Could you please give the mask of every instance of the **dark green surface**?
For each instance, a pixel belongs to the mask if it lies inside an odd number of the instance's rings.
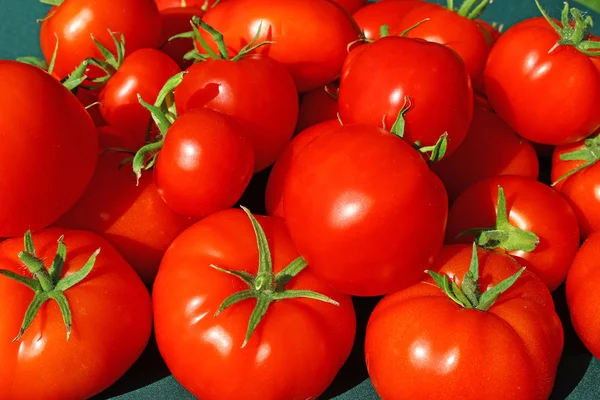
[[[559,370],[555,389],[551,400],[600,400],[600,361],[591,357],[575,336],[569,322],[563,291],[559,290],[555,295],[558,310],[566,330],[565,351]],[[141,400],[188,400],[195,399],[172,378],[162,362],[155,346],[151,344],[143,356],[127,375],[113,387],[96,399]],[[13,59],[20,56],[31,55],[40,55],[38,40],[39,26],[35,20],[44,16],[49,7],[34,0],[0,0],[0,59]],[[366,378],[362,349],[365,322],[377,299],[355,299],[359,329],[356,346],[348,362],[324,398],[340,400],[377,400],[378,398],[371,384]],[[533,0],[495,0],[482,17],[489,21],[509,26],[523,19],[540,15]],[[264,190],[265,173],[255,179],[254,188],[250,189],[243,203],[258,211],[262,206],[259,193]],[[558,16],[563,6],[562,0],[540,0],[545,8],[554,16]],[[600,18],[595,14],[597,22],[594,32],[600,33]],[[585,0],[592,4],[600,5],[600,0]]]

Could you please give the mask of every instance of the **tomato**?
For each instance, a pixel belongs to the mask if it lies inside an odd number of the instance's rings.
[[[152,49],[140,49],[127,56],[120,67],[110,78],[99,94],[100,108],[103,117],[109,125],[121,126],[136,132],[145,133],[149,125],[151,118],[150,112],[139,103],[138,95],[152,104],[169,78],[181,71],[177,64],[167,55],[158,50]]]
[[[109,32],[121,33],[126,39],[128,54],[142,48],[157,48],[161,44],[162,30],[160,15],[153,0],[121,0],[117,3],[112,0],[68,0],[53,8],[42,23],[40,34],[41,47],[46,60],[50,60],[54,51],[57,38],[59,43],[57,56],[54,71],[59,77],[65,77],[74,70],[88,57],[100,58],[101,54],[98,48],[89,35],[91,35],[111,51],[117,51]],[[99,70],[91,72],[88,76],[93,77],[100,74]]]
[[[415,283],[441,246],[447,218],[448,200],[443,184],[430,169],[420,153],[398,137],[375,126],[354,124],[340,127],[321,134],[307,145],[293,160],[286,178],[283,197],[284,214],[293,239],[299,251],[316,274],[335,288],[345,293],[362,296],[376,296],[394,291]]]
[[[389,31],[389,35],[394,36],[401,34],[404,29],[399,29],[400,24],[405,15],[414,8],[422,4],[422,0],[390,0],[371,3],[357,11],[353,16],[357,24],[363,32],[366,39],[374,40],[380,38],[380,27],[383,25],[388,25]]]
[[[189,68],[181,85],[175,89],[175,98],[178,111],[182,114],[194,109],[205,107],[230,115],[240,123],[244,132],[253,141],[255,160],[254,172],[258,172],[272,164],[283,150],[293,135],[298,115],[298,97],[293,80],[288,72],[282,65],[268,57],[257,55],[248,55],[237,61],[216,59],[200,62]]]
[[[172,210],[182,215],[198,218],[204,217],[214,212],[231,207],[239,200],[251,179],[254,163],[254,154],[251,141],[242,128],[232,117],[207,108],[200,108],[188,112],[176,120],[169,130],[157,160],[154,172],[155,183],[159,194]]]
[[[472,256],[471,245],[443,246],[431,270],[439,271],[440,280],[453,281],[466,293],[479,300],[477,307],[465,307],[455,302],[429,277],[409,288],[385,297],[375,308],[368,321],[365,348],[368,371],[376,391],[384,400],[417,399],[424,400],[446,398],[473,400],[488,398],[500,400],[545,400],[550,396],[563,346],[563,330],[548,289],[534,274],[526,270],[519,276],[519,265],[514,259],[502,254],[481,250],[477,250],[479,271],[473,280],[467,276]],[[499,292],[501,282],[510,283],[516,276],[517,280],[490,305],[487,301],[492,294]],[[473,282],[482,292],[481,296],[468,290],[467,281]]]
[[[518,176],[502,176],[482,180],[469,187],[454,203],[450,209],[446,239],[447,243],[469,243],[473,241],[473,235],[456,238],[460,234],[472,228],[492,228],[496,225],[496,230],[507,234],[504,239],[491,240],[486,243],[478,242],[487,247],[511,254],[523,265],[540,277],[552,292],[565,280],[571,263],[579,246],[579,230],[576,216],[567,202],[553,189],[532,179]],[[505,198],[504,211],[499,208],[499,187],[503,188]]]
[[[286,178],[293,161],[300,152],[315,138],[321,134],[335,128],[339,127],[341,123],[336,119],[324,121],[311,126],[299,133],[288,145],[284,151],[275,163],[270,173],[266,188],[266,193],[265,198],[267,214],[273,216],[284,217],[283,194]]]
[[[520,135],[534,142],[553,145],[567,144],[583,139],[600,127],[600,58],[588,56],[578,49],[586,42],[577,42],[556,46],[562,35],[569,35],[570,26],[560,35],[548,21],[544,24],[539,18],[531,22],[519,24],[511,28],[498,39],[489,56],[484,75],[487,96],[496,112]],[[586,29],[581,26],[577,29]]]
[[[347,51],[348,44],[357,40],[359,32],[358,28],[348,13],[332,1],[326,0],[230,0],[208,11],[203,18],[205,22],[223,34],[229,51],[235,54],[254,38],[260,25],[261,30],[256,43],[268,40],[276,43],[259,47],[256,52],[270,57],[280,62],[289,70],[295,81],[298,91],[305,92],[327,84],[333,81],[339,76]],[[202,32],[205,39],[217,50],[206,32]]]
[[[0,160],[0,237],[21,236],[27,229],[38,230],[51,224],[72,206],[82,194],[92,177],[96,162],[98,145],[96,130],[90,117],[77,98],[50,75],[36,67],[13,61],[1,60],[0,65],[0,87],[4,88],[4,94],[0,99],[0,107],[5,110],[0,117]]]
[[[184,56],[190,51],[194,49],[193,39],[184,38],[180,38],[169,41],[170,38],[180,33],[188,32],[192,29],[190,23],[191,19],[195,16],[201,18],[205,13],[200,7],[186,7],[168,8],[161,11],[161,16],[163,28],[163,34],[162,45],[160,50],[175,60],[181,69],[188,69],[192,64],[193,60],[184,60]]]
[[[110,242],[138,273],[145,283],[151,284],[155,277],[162,257],[167,248],[180,233],[195,221],[177,214],[166,205],[158,193],[151,174],[141,175],[138,185],[128,165],[118,166],[129,155],[117,152],[103,150],[112,147],[131,148],[137,142],[127,137],[127,132],[121,134],[122,128],[106,127],[98,130],[103,148],[94,176],[85,193],[75,206],[59,219],[55,225],[75,229],[82,229],[96,232]]]
[[[600,194],[597,189],[600,178],[600,167],[596,153],[600,139],[596,136],[576,143],[556,147],[552,159],[552,165],[551,176],[554,188],[558,190],[569,202],[576,214],[579,221],[580,230],[583,239],[593,232],[600,230],[600,214],[596,211],[600,205]]]
[[[444,46],[426,41],[401,37],[385,37],[369,45],[360,52],[349,66],[349,70],[342,73],[338,99],[341,117],[344,124],[360,123],[381,126],[383,117],[387,128],[392,127],[400,111],[406,104],[406,95],[410,100],[410,107],[406,113],[406,127],[404,138],[411,143],[418,141],[424,146],[433,146],[443,133],[448,132],[447,155],[451,154],[462,142],[468,130],[473,110],[473,96],[469,78],[462,60],[451,50]]]
[[[295,271],[287,284],[281,282],[281,275],[273,277],[291,263],[304,265],[281,219],[258,216],[256,234],[247,216],[242,210],[230,209],[213,214],[189,228],[175,240],[163,258],[153,292],[156,338],[161,353],[174,377],[197,398],[251,400],[309,399],[318,397],[331,383],[350,353],[354,339],[356,323],[351,297],[338,293],[314,276],[309,268]],[[249,293],[248,285],[236,277],[215,269],[210,265],[254,275],[260,273],[266,288],[258,289],[251,298],[238,296]],[[313,291],[339,302],[337,306],[310,298],[290,298],[296,290]],[[254,330],[249,324],[253,310],[257,305],[267,311]],[[233,295],[240,300],[214,317],[216,311],[223,310],[223,301]],[[272,301],[270,280],[283,300]],[[256,240],[268,248],[258,253]],[[249,283],[255,286],[259,281],[251,277]]]
[[[569,271],[566,286],[567,301],[572,323],[578,336],[590,352],[596,357],[600,357],[600,331],[595,317],[600,311],[598,299],[600,299],[600,278],[598,264],[600,257],[600,233],[594,231],[585,241],[578,252]]]
[[[298,121],[296,127],[297,132],[303,131],[309,127],[317,124],[321,122],[333,119],[337,119],[338,111],[338,105],[337,98],[338,86],[334,82],[325,86],[317,88],[303,94],[300,100],[298,117]]]
[[[130,368],[146,347],[152,328],[152,307],[149,293],[133,270],[109,243],[95,234],[83,231],[48,229],[33,235],[34,252],[28,252],[28,267],[17,257],[23,250],[23,238],[8,239],[0,244],[0,291],[3,295],[3,309],[0,321],[0,356],[4,366],[0,371],[0,398],[13,400],[42,399],[54,400],[90,398],[108,388]],[[34,297],[43,302],[39,311],[32,315],[31,325],[18,330]],[[63,237],[66,254],[63,268],[49,268],[57,252],[57,243]],[[27,278],[27,285],[2,276],[4,270]],[[30,268],[41,261],[43,272],[32,273]],[[52,298],[48,300],[48,290],[52,290]],[[69,322],[67,327],[62,319],[66,317]],[[38,288],[35,293],[28,285]],[[19,338],[12,342],[18,332]]]
[[[432,168],[445,184],[450,200],[454,200],[472,184],[482,179],[492,177],[504,175],[518,175],[537,180],[539,172],[539,164],[536,152],[531,144],[514,133],[503,120],[491,111],[481,108],[475,108],[471,126],[464,141],[454,153],[436,163],[432,164]]]

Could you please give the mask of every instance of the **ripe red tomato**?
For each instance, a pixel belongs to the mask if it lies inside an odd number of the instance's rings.
[[[377,306],[368,321],[365,348],[368,371],[374,386],[380,396],[388,400],[411,399],[425,400],[447,398],[474,400],[489,398],[500,400],[545,400],[550,396],[563,346],[563,330],[548,289],[533,273],[525,270],[511,286],[486,310],[461,306],[454,301],[428,277],[415,285],[386,297]],[[513,258],[498,253],[478,250],[479,261],[478,286],[483,294],[478,297],[480,307],[486,304],[493,291],[500,288],[500,283],[518,273],[519,265]],[[472,256],[472,247],[467,245],[443,246],[432,268],[467,292],[468,271]]]
[[[254,172],[261,171],[273,163],[289,142],[294,132],[298,115],[298,97],[292,77],[282,65],[270,58],[259,55],[249,55],[237,61],[214,59],[197,63],[188,69],[183,82],[175,89],[175,97],[178,111],[182,114],[197,108],[207,107],[234,117],[240,124],[245,134],[251,139],[254,146],[255,160]]]
[[[102,89],[99,94],[100,108],[103,117],[109,125],[120,126],[136,132],[146,133],[151,117],[150,112],[139,103],[138,94],[147,101],[154,102],[160,91],[169,78],[181,71],[178,65],[168,56],[159,50],[151,49],[140,49],[127,56],[119,68]]]
[[[251,141],[241,126],[232,117],[207,108],[199,108],[188,112],[177,119],[169,129],[154,170],[154,179],[158,192],[169,207],[179,214],[191,217],[202,218],[217,211],[231,207],[239,200],[251,179],[254,163],[254,154]]]
[[[208,11],[203,19],[206,23],[222,33],[229,50],[234,54],[253,39],[262,23],[261,32],[256,43],[268,40],[276,42],[258,48],[256,52],[270,57],[280,62],[289,70],[295,81],[298,91],[305,92],[333,81],[339,76],[347,51],[348,44],[357,40],[359,32],[358,28],[348,13],[332,1],[326,0],[230,0]],[[216,51],[216,47],[206,32],[201,32],[208,42]]]
[[[335,128],[339,127],[340,123],[336,118],[313,125],[299,133],[288,145],[273,166],[268,179],[265,198],[267,214],[273,216],[284,217],[283,194],[286,178],[293,161],[300,152],[315,138],[321,134]]]
[[[13,400],[42,399],[54,400],[90,398],[108,388],[130,368],[146,347],[152,329],[152,307],[149,293],[133,270],[107,241],[90,232],[55,229],[48,229],[33,235],[35,254],[45,266],[43,273],[32,274],[17,255],[23,250],[23,238],[10,239],[0,243],[0,269],[26,277],[30,285],[39,289],[38,300],[48,299],[48,291],[39,287],[48,284],[47,289],[54,289],[51,299],[45,301],[20,339],[12,342],[20,328],[27,310],[35,295],[31,288],[0,274],[0,291],[3,295],[3,308],[0,323],[0,357],[7,365],[0,369],[0,398]],[[67,248],[64,267],[48,269],[57,252],[57,242],[62,235]],[[63,319],[65,315],[72,319],[72,328],[67,328]],[[84,264],[94,262],[90,273]],[[62,278],[75,280],[74,286]],[[70,338],[65,339],[65,331],[70,331]],[[32,384],[32,376],[36,376],[36,383]],[[97,249],[101,249],[99,254],[93,253]],[[34,256],[30,251],[29,260]]]
[[[167,206],[158,193],[151,174],[142,175],[137,186],[136,179],[127,165],[119,168],[119,164],[129,155],[116,152],[103,152],[99,158],[95,173],[90,184],[81,198],[71,209],[56,222],[56,226],[93,231],[107,239],[132,266],[146,284],[151,284],[155,278],[161,258],[168,247],[180,233],[194,222],[192,219],[178,215]],[[132,148],[136,141],[127,137],[127,132],[116,135],[119,130],[113,127],[99,128],[99,135],[103,150],[111,147]]]
[[[503,227],[497,227],[498,231],[506,232],[507,236],[502,239],[489,241],[488,246],[511,255],[542,279],[552,292],[566,279],[568,270],[579,246],[579,230],[576,216],[567,202],[553,189],[535,180],[518,176],[502,176],[482,180],[469,187],[454,203],[449,211],[446,243],[472,243],[473,235],[456,238],[460,234],[472,228],[493,228],[498,218],[508,215],[508,220]],[[506,200],[505,207],[507,214],[498,209],[499,193],[499,185],[503,188]]]
[[[585,241],[578,252],[569,271],[566,286],[567,301],[572,323],[578,336],[590,352],[596,357],[600,357],[600,328],[595,317],[600,311],[598,299],[600,298],[600,269],[598,263],[600,259],[600,232],[594,232]]]
[[[0,101],[0,107],[11,112],[3,112],[0,116],[0,182],[0,237],[21,236],[27,229],[38,230],[51,224],[72,206],[83,193],[93,174],[97,158],[98,140],[93,122],[83,106],[76,97],[51,76],[39,68],[18,62],[1,60],[0,65],[0,87],[4,88]]]
[[[371,3],[357,11],[353,16],[357,24],[363,32],[366,39],[373,40],[380,38],[380,26],[387,25],[389,29],[389,36],[395,36],[399,35],[405,30],[399,28],[401,22],[405,15],[414,8],[422,4],[422,0],[390,0]]]
[[[204,15],[205,11],[198,7],[191,7],[186,7],[168,8],[160,11],[163,28],[163,32],[162,45],[160,50],[172,58],[179,66],[183,70],[189,68],[193,62],[192,60],[184,60],[184,56],[190,51],[194,49],[194,43],[192,38],[180,38],[169,41],[170,38],[180,33],[188,32],[192,29],[190,23],[191,19],[195,16],[200,18]]]
[[[338,103],[337,99],[338,85],[333,83],[317,88],[303,94],[300,100],[299,107],[298,120],[295,131],[299,132],[319,123],[327,120],[337,119],[338,111]]]
[[[496,112],[520,135],[534,142],[555,145],[572,143],[588,136],[600,127],[600,57],[597,61],[577,49],[581,44],[555,46],[561,37],[550,24],[537,18],[532,22],[518,24],[511,28],[498,39],[489,56],[484,75],[487,96]]]
[[[233,294],[249,289],[248,285],[236,277],[214,269],[210,265],[255,275],[259,272],[258,265],[266,265],[265,258],[260,264],[256,236],[247,215],[242,210],[230,209],[211,215],[191,227],[175,240],[162,261],[153,291],[156,338],[161,354],[177,380],[198,398],[253,400],[303,399],[316,398],[328,387],[348,357],[354,341],[356,322],[351,297],[338,293],[314,276],[310,268],[304,269],[285,285],[276,277],[277,291],[286,290],[285,296],[297,290],[311,290],[338,301],[338,306],[311,299],[284,299],[271,303],[243,349],[252,312],[258,301],[247,297],[214,317],[222,302]],[[260,253],[272,262],[272,270],[276,275],[293,262],[301,261],[283,221],[278,218],[256,216],[259,226],[264,233],[270,256],[264,250]],[[262,289],[261,305],[272,296]],[[261,279],[272,280],[273,273],[263,274]],[[256,285],[255,278],[251,276],[251,284]],[[271,285],[264,283],[270,291]]]
[[[424,146],[433,146],[443,133],[448,132],[447,155],[451,154],[462,142],[468,130],[473,111],[473,95],[468,74],[462,61],[455,52],[442,45],[418,39],[412,39],[401,37],[385,37],[370,44],[360,51],[353,61],[342,74],[338,98],[341,118],[344,124],[360,123],[381,126],[383,117],[387,128],[392,127],[405,103],[405,97],[409,96],[411,105],[405,116],[406,126],[404,137],[411,144],[418,141]]]
[[[126,39],[128,53],[143,48],[157,48],[161,44],[162,30],[160,15],[153,0],[121,0],[117,2],[110,0],[68,0],[51,10],[41,26],[40,37],[42,51],[47,61],[51,59],[54,52],[57,38],[59,43],[54,72],[62,78],[68,75],[74,70],[88,57],[100,58],[101,54],[98,48],[89,35],[91,35],[111,51],[117,51],[109,32],[121,33]],[[91,72],[88,76],[100,75],[100,70]]]
[[[450,200],[453,201],[471,185],[480,180],[486,178],[504,175],[518,175],[537,180],[539,172],[539,163],[536,152],[530,142],[521,138],[499,117],[493,112],[476,106],[469,131],[461,146],[452,154],[433,164],[432,169],[444,182]]]
[[[354,124],[340,127],[321,134],[307,145],[294,159],[287,175],[283,198],[285,218],[297,248],[316,274],[335,288],[345,293],[362,296],[375,296],[395,291],[416,282],[441,246],[447,218],[448,200],[443,184],[431,170],[419,152],[398,137],[375,126]]]

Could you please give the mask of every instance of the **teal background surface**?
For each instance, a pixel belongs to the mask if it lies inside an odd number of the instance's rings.
[[[600,361],[590,356],[576,338],[568,323],[568,312],[564,304],[564,293],[559,289],[557,296],[557,308],[562,304],[562,315],[567,337],[565,355],[560,366],[557,381],[557,388],[551,399],[588,400],[600,400]],[[95,399],[142,400],[191,400],[195,398],[177,383],[162,364],[157,350],[151,343],[147,352],[136,365],[117,385]],[[0,0],[0,59],[13,59],[17,57],[30,55],[41,56],[38,42],[39,26],[35,19],[44,17],[50,7],[35,0]],[[540,15],[533,0],[495,0],[484,13],[483,18],[488,21],[503,24],[507,27],[521,20]],[[362,372],[346,375],[355,380],[343,383],[341,387],[353,388],[336,397],[330,394],[327,398],[338,400],[375,400],[379,399],[366,376],[359,378]],[[563,6],[562,0],[539,0],[551,15],[558,17]],[[375,301],[366,299],[367,304],[359,316],[364,324]],[[600,35],[600,15],[592,13],[597,22],[594,32]],[[355,351],[355,360],[362,357],[360,345]],[[586,0],[591,4],[597,4],[600,8],[600,0]],[[356,300],[358,305],[366,300]],[[446,1],[439,0],[434,2],[442,3]]]

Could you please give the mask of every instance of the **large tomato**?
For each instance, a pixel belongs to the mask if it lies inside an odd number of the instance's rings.
[[[577,218],[568,203],[555,190],[535,180],[519,176],[500,176],[479,181],[470,187],[453,203],[449,213],[446,243],[469,243],[473,241],[473,235],[457,236],[470,229],[485,228],[490,230],[477,236],[477,242],[482,246],[511,254],[523,265],[540,277],[552,292],[566,279],[568,270],[580,244]]]
[[[365,347],[367,367],[375,389],[382,398],[388,400],[418,399],[425,400],[448,398],[467,400],[493,399],[500,400],[546,400],[550,396],[563,346],[563,330],[548,289],[532,272],[525,271],[519,276],[519,264],[510,256],[478,249],[474,260],[471,245],[456,245],[442,248],[432,268],[440,274],[435,281],[448,283],[448,294],[429,277],[411,287],[386,297],[377,305],[368,322]],[[450,282],[455,283],[457,291],[453,293],[449,286]],[[475,261],[479,271],[470,268],[471,261]],[[459,291],[463,296],[459,297],[454,294]]]
[[[473,111],[473,96],[469,76],[461,59],[455,52],[442,45],[418,39],[390,36],[378,40],[361,49],[348,66],[348,70],[342,72],[338,101],[341,118],[344,124],[358,123],[382,126],[382,118],[387,128],[392,127],[402,109],[410,105],[405,116],[406,124],[404,138],[411,143],[418,141],[424,146],[433,146],[443,133],[448,133],[447,155],[451,154],[462,142],[468,130]]]
[[[382,1],[371,3],[354,13],[353,17],[363,33],[366,39],[373,40],[380,38],[380,29],[382,25],[387,25],[389,30],[389,35],[395,36],[403,33],[403,29],[399,28],[401,21],[409,11],[418,6],[422,5],[422,0],[390,0],[388,1]]]
[[[321,122],[337,118],[338,114],[338,84],[332,83],[327,85],[317,88],[303,94],[300,99],[297,125],[296,126],[296,131],[299,132],[304,130],[311,126],[315,125]]]
[[[295,81],[298,90],[302,92],[313,89],[333,81],[339,76],[347,51],[348,44],[357,40],[359,31],[351,16],[341,7],[332,1],[325,0],[230,0],[208,11],[203,19],[206,23],[222,33],[229,50],[235,54],[255,37],[259,27],[262,28],[256,43],[267,40],[276,42],[258,48],[256,52],[270,57],[282,63],[289,70]],[[203,32],[206,40],[210,41],[209,33]]]
[[[228,399],[251,400],[313,399],[318,397],[331,383],[350,353],[354,341],[356,322],[351,297],[338,293],[315,276],[299,256],[282,219],[259,216],[252,222],[242,210],[230,209],[211,215],[191,227],[175,240],[162,261],[153,291],[156,339],[161,353],[174,377],[199,399],[224,400]],[[337,301],[338,306],[318,300]],[[231,275],[215,268],[230,270]]]
[[[13,61],[0,61],[0,87],[4,88],[0,101],[0,106],[4,111],[0,116],[0,194],[0,238],[21,235],[28,229],[37,230],[48,226],[70,208],[83,193],[93,174],[97,158],[98,140],[94,123],[79,100],[53,77],[37,67]]]
[[[109,31],[121,34],[126,38],[128,53],[141,48],[156,48],[160,46],[162,37],[162,26],[159,12],[153,0],[120,0],[116,2],[112,0],[67,0],[51,10],[41,25],[40,38],[42,51],[47,61],[51,60],[58,39],[59,46],[54,71],[61,78],[66,76],[74,70],[88,57],[100,58],[101,54],[90,35],[114,53],[116,49]],[[99,70],[92,73],[98,74]]]
[[[472,184],[482,179],[502,175],[518,175],[534,179],[538,179],[539,169],[539,164],[536,152],[530,142],[521,138],[499,117],[494,112],[476,106],[470,128],[464,141],[455,152],[432,165],[432,170],[442,179],[448,192],[449,199],[453,201]]]
[[[573,35],[573,29],[569,24],[566,28],[553,20],[543,21],[538,18],[532,22],[522,23],[511,28],[498,39],[489,56],[484,74],[486,92],[491,104],[498,114],[520,135],[534,142],[555,145],[569,144],[589,136],[600,126],[600,57],[592,57],[583,52],[587,42],[585,31],[578,40],[578,35]],[[577,23],[577,30],[584,31],[590,27]]]
[[[0,243],[0,289],[3,305],[0,321],[0,357],[3,365],[0,371],[0,398],[15,400],[43,399],[54,400],[90,398],[108,388],[130,368],[146,347],[152,329],[152,309],[150,295],[134,271],[108,242],[96,235],[88,232],[57,229],[48,229],[33,235],[33,246],[23,254],[23,238],[10,239]],[[34,313],[25,315],[30,304],[42,305]],[[24,284],[9,278],[16,275],[21,276]]]
[[[321,134],[304,147],[293,160],[286,179],[283,198],[285,219],[298,249],[315,273],[338,290],[354,295],[371,296],[389,293],[415,283],[442,245],[448,209],[447,195],[442,183],[430,169],[420,153],[400,138],[375,126],[354,124],[340,127]]]

